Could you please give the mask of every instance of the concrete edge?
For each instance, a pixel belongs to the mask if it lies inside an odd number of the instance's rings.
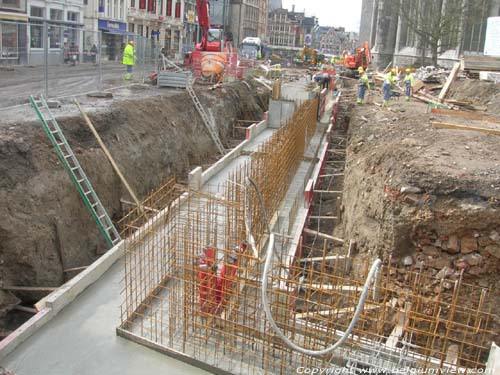
[[[125,240],[123,240],[95,261],[85,270],[42,299],[35,305],[39,312],[21,326],[0,342],[0,360],[4,359],[7,355],[14,351],[21,343],[38,331],[44,325],[48,322],[76,298],[87,288],[94,283],[118,260],[124,255]],[[147,222],[143,229],[135,232],[130,240],[136,239],[148,231],[150,227],[156,225],[163,216],[169,211],[167,207]],[[178,199],[182,201],[187,193],[183,193]]]
[[[44,308],[32,317],[8,336],[4,340],[0,341],[0,361],[4,359],[22,343],[53,318],[57,314],[50,308]]]
[[[245,140],[238,145],[222,158],[220,159],[213,165],[201,174],[201,178],[200,187],[205,185],[209,180],[217,174],[223,169],[232,161],[241,155],[243,149],[251,140]]]
[[[154,342],[136,335],[122,328],[118,327],[116,330],[116,335],[131,341],[135,343],[156,351],[160,353],[181,361],[185,363],[217,375],[232,375],[232,373],[221,369],[196,359],[188,355],[178,351],[164,347]]]
[[[267,128],[267,119],[265,119],[258,123],[255,123],[248,127],[246,131],[246,140],[250,140],[258,135],[264,130]]]

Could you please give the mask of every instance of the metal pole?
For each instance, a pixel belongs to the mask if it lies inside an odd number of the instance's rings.
[[[48,100],[49,97],[48,82],[48,50],[49,44],[48,29],[48,25],[47,21],[44,21],[43,25],[43,29],[44,51],[44,69],[45,91],[45,96]]]
[[[97,48],[98,62],[98,66],[99,84],[99,91],[103,90],[102,89],[102,31],[99,30],[98,33],[98,44]]]

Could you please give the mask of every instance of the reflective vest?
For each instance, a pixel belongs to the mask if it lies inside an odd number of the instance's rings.
[[[369,81],[368,77],[366,73],[362,73],[360,77],[358,83],[360,86],[364,86],[368,89],[370,89]]]
[[[123,65],[132,66],[134,65],[135,61],[135,57],[134,48],[131,44],[127,44],[127,45],[124,50],[123,55],[123,59],[122,61]]]
[[[413,87],[414,85],[414,77],[412,73],[408,73],[405,77],[405,84],[410,85]]]
[[[396,85],[395,84],[395,78],[392,74],[392,72],[390,72],[386,75],[384,83],[389,84],[392,86]]]

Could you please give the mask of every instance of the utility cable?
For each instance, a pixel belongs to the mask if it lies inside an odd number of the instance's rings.
[[[334,344],[327,348],[320,350],[312,350],[301,347],[290,340],[280,329],[277,325],[271,313],[269,300],[267,296],[268,282],[267,276],[270,268],[274,250],[274,233],[270,232],[269,242],[262,277],[262,283],[261,287],[262,301],[263,306],[266,316],[270,323],[273,330],[289,347],[303,354],[314,356],[321,356],[329,353],[335,350],[347,340],[357,322],[362,311],[370,289],[370,285],[374,277],[378,280],[379,277],[378,272],[382,264],[381,259],[376,259],[372,265],[364,285],[357,307],[349,325],[340,339]],[[253,186],[256,192],[268,230],[270,230],[269,224],[261,195],[257,185],[249,176],[246,180]],[[376,295],[376,290],[377,286],[375,283],[374,290],[374,298]]]

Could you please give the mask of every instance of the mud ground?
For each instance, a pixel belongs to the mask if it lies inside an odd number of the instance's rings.
[[[345,237],[357,241],[359,265],[365,260],[379,257],[397,268],[401,275],[406,271],[420,271],[438,277],[443,274],[456,280],[462,272],[465,283],[491,289],[491,293],[487,304],[493,313],[496,327],[500,324],[500,283],[498,276],[500,269],[500,153],[498,136],[476,132],[433,128],[429,122],[438,121],[483,126],[489,125],[426,113],[426,104],[413,100],[408,103],[403,100],[391,101],[390,110],[383,109],[372,103],[381,101],[381,93],[372,92],[367,105],[354,106],[351,116],[344,187],[342,228]],[[456,82],[451,98],[458,100],[468,100],[477,105],[487,105],[486,115],[498,114],[497,106],[489,105],[500,93],[500,86],[474,81],[474,90],[470,91],[471,81]]]
[[[0,215],[5,219],[0,222],[0,281],[3,285],[58,286],[66,281],[65,269],[89,265],[107,250],[107,246],[51,145],[32,109],[27,106],[25,112],[17,109],[2,118],[0,129]],[[216,149],[186,91],[164,90],[140,86],[123,89],[115,99],[86,99],[82,102],[95,126],[132,187],[141,198],[170,176],[176,175],[183,179],[194,166],[205,165],[216,158]],[[68,100],[63,102],[63,107],[54,111],[67,138],[108,212],[116,221],[120,215],[120,198],[131,200],[73,104]],[[227,84],[215,90],[210,90],[205,87],[195,87],[202,103],[218,125],[223,144],[229,148],[232,142],[233,125],[236,120],[260,120],[267,109],[268,91],[253,81],[244,83],[238,82]],[[17,294],[24,303],[31,303],[41,296]],[[7,295],[3,302],[12,303]]]

